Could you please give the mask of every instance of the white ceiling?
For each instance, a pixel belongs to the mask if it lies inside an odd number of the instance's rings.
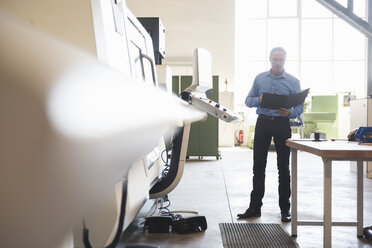
[[[203,47],[211,52],[213,57],[213,74],[220,75],[220,90],[225,79],[232,83],[234,82],[234,44],[235,0],[138,0],[126,0],[127,5],[136,17],[160,17],[166,29],[166,58],[163,64],[174,64],[191,63],[193,50],[197,47]]]

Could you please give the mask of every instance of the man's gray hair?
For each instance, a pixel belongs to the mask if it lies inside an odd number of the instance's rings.
[[[272,49],[270,53],[270,57],[271,59],[272,55],[275,51],[279,51],[283,52],[285,59],[286,57],[286,52],[284,48],[282,47],[276,47],[272,48]]]

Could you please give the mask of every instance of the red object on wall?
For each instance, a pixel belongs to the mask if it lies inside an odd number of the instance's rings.
[[[243,137],[244,139],[243,130],[240,130],[239,133],[238,139],[238,143],[241,143],[239,144],[243,143]]]

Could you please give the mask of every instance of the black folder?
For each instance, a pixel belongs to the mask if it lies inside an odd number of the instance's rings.
[[[283,95],[268,93],[263,93],[262,101],[259,107],[273,109],[286,108],[288,109],[296,106],[300,104],[303,104],[308,93],[310,88],[307,89],[299,93],[290,95]]]

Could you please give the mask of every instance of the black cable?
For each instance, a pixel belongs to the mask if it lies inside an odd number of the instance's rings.
[[[149,194],[152,195],[158,194],[167,190],[174,181],[176,178],[177,174],[179,171],[179,165],[180,157],[182,142],[184,127],[177,127],[173,136],[172,143],[173,143],[172,148],[172,154],[170,162],[169,170],[167,172],[165,177],[163,177],[156,183],[153,186],[150,190]]]
[[[161,156],[160,156],[162,160],[165,164],[165,168],[163,169],[161,175],[162,173],[162,177],[165,177],[167,174],[169,170],[169,166],[170,166],[168,163],[168,153],[167,148],[165,149],[161,152]],[[167,152],[167,161],[164,161],[163,156],[163,154],[166,150]]]
[[[127,181],[125,180],[123,181],[122,190],[122,194],[121,205],[120,210],[118,227],[114,238],[111,243],[107,246],[104,248],[114,248],[116,247],[118,243],[123,229],[124,223],[125,212],[127,196]],[[84,219],[83,220],[83,243],[85,247],[86,248],[93,248],[93,247],[90,242],[89,235],[89,229],[87,228],[86,227]]]
[[[169,208],[171,204],[171,202],[168,197],[167,195],[163,197],[164,202],[168,202],[168,205],[165,207],[161,206],[159,207],[160,213],[159,211],[160,216],[169,216],[174,220],[183,218],[181,217],[183,216],[179,214],[175,214],[171,213],[170,209]]]
[[[89,229],[86,228],[85,221],[83,217],[83,234],[82,232],[83,238],[83,243],[85,247],[86,248],[93,248],[91,244],[90,245],[89,234]]]
[[[168,165],[168,150],[166,147],[162,152],[160,158],[161,156],[162,161],[167,165]],[[164,161],[163,154],[166,150],[166,155],[167,153],[166,157],[166,161]]]

